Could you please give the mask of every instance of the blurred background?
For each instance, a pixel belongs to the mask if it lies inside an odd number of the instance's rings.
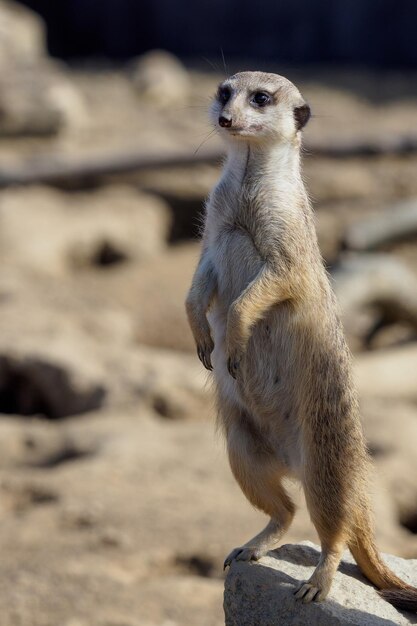
[[[412,0],[317,1],[213,2],[106,0],[33,0],[23,3],[0,1],[0,403],[0,616],[6,626],[218,626],[222,625],[223,556],[257,532],[266,520],[250,507],[231,476],[222,442],[214,433],[212,395],[186,323],[183,303],[199,253],[198,232],[205,197],[218,177],[223,148],[207,119],[207,107],[220,79],[238,70],[260,69],[282,73],[298,85],[314,111],[305,133],[304,176],[315,207],[320,246],[337,294],[354,359],[364,425],[377,470],[374,487],[378,542],[383,551],[417,558],[417,144],[417,4]],[[317,540],[298,489],[292,491],[301,506],[286,541]]]

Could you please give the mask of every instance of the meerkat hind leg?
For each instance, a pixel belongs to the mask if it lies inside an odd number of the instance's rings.
[[[306,500],[310,515],[319,536],[321,545],[321,555],[317,566],[309,580],[301,583],[296,590],[294,596],[305,603],[324,600],[329,593],[333,579],[340,562],[342,554],[347,542],[348,535],[345,520],[336,500],[334,500],[330,511],[325,511],[324,494],[319,494],[305,486]]]
[[[251,503],[257,508],[265,512],[271,519],[266,528],[242,546],[236,548],[225,558],[224,567],[230,565],[233,560],[257,560],[277,545],[291,523],[295,510],[293,503],[282,485],[282,467],[272,453],[257,451],[253,437],[243,430],[238,429],[228,440],[228,446],[229,458],[232,471],[243,492]]]

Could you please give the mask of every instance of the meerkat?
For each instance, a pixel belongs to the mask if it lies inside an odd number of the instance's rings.
[[[299,583],[294,596],[306,603],[326,598],[344,549],[347,545],[366,577],[380,589],[385,598],[401,609],[417,610],[417,590],[399,579],[382,560],[375,545],[371,510],[366,489],[370,463],[359,416],[357,396],[352,378],[351,358],[338,316],[335,299],[319,251],[312,209],[303,183],[300,165],[301,133],[310,117],[310,109],[296,87],[281,75],[259,72],[240,72],[221,82],[211,108],[211,120],[226,142],[228,152],[221,177],[207,201],[201,255],[186,302],[187,314],[202,365],[212,371],[217,394],[219,422],[225,436],[231,470],[248,500],[271,518],[264,530],[226,556],[225,567],[235,561],[257,560],[278,545],[293,519],[295,508],[282,483],[287,476],[300,480],[308,508],[321,542],[321,557],[310,579]]]

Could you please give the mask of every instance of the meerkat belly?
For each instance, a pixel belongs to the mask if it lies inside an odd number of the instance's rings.
[[[272,312],[254,328],[242,366],[242,370],[237,380],[231,377],[227,368],[227,357],[225,344],[227,317],[227,307],[218,299],[209,314],[209,321],[212,329],[215,346],[212,357],[214,379],[220,399],[232,404],[248,414],[256,427],[261,429],[276,457],[288,474],[296,476],[300,474],[301,461],[300,428],[295,409],[292,390],[294,385],[288,352],[288,340],[285,336],[286,315],[276,311]],[[281,330],[277,331],[277,320],[281,321]]]
[[[208,318],[211,328],[215,347],[212,356],[212,360],[215,380],[220,395],[244,408],[245,405],[236,382],[230,375],[227,368],[227,359],[225,343],[228,311],[232,302],[238,298],[261,269],[263,262],[256,250],[251,240],[244,231],[227,226],[212,234],[210,249],[210,256],[217,276],[217,293],[216,298],[208,314]]]
[[[263,429],[271,425],[271,443],[281,461],[294,475],[298,475],[301,465],[300,423],[297,412],[297,397],[300,391],[296,384],[297,379],[296,364],[297,360],[296,339],[296,330],[291,322],[291,314],[286,305],[281,303],[254,327],[246,353],[239,382],[239,390],[245,404]]]

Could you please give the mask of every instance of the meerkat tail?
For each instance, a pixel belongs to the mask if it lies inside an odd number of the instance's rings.
[[[367,519],[362,519],[355,530],[355,536],[348,542],[348,547],[364,575],[380,590],[380,595],[387,601],[400,610],[405,610],[417,612],[417,588],[413,587],[402,580],[393,572],[389,568],[382,559],[375,544],[372,525]]]
[[[391,604],[400,610],[403,610],[413,612],[417,612],[417,589],[411,588],[412,589],[398,590],[384,590],[379,592],[382,597]]]

